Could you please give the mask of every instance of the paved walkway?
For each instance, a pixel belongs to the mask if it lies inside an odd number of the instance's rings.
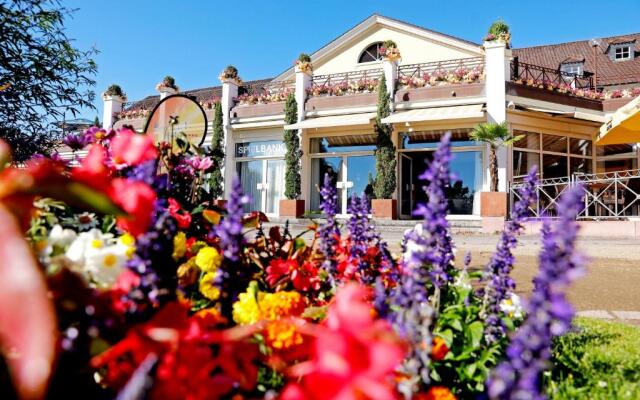
[[[631,239],[583,237],[579,241],[579,248],[587,257],[586,273],[569,290],[569,298],[580,315],[613,320],[623,320],[640,325],[640,241]],[[531,280],[537,272],[538,264],[537,256],[541,245],[539,236],[528,235],[520,238],[519,244],[515,252],[516,260],[513,276],[516,281],[518,294],[527,296],[532,288]],[[458,264],[460,265],[467,251],[471,251],[472,257],[471,268],[480,269],[487,263],[496,246],[498,235],[469,234],[453,234],[458,251]],[[397,229],[385,229],[381,227],[382,236],[390,245],[392,251],[399,251],[402,232]]]

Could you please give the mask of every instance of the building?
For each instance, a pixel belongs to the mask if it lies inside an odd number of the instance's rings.
[[[498,154],[500,191],[507,192],[529,168],[538,164],[541,177],[549,186],[542,185],[541,210],[551,214],[555,198],[572,179],[579,176],[637,168],[639,155],[635,143],[596,147],[594,140],[605,118],[640,92],[640,60],[636,42],[640,34],[600,39],[593,47],[587,41],[514,49],[499,41],[476,43],[379,15],[372,15],[312,54],[313,73],[298,71],[292,66],[273,78],[239,84],[232,80],[224,80],[220,86],[181,92],[195,97],[203,106],[211,122],[213,102],[221,101],[225,118],[226,182],[238,173],[244,189],[254,199],[250,208],[278,216],[279,201],[284,194],[283,94],[294,93],[298,102],[299,122],[286,128],[299,130],[304,154],[301,167],[303,192],[307,212],[318,210],[320,199],[318,188],[325,173],[333,174],[339,191],[341,214],[347,214],[347,200],[351,194],[368,193],[375,174],[373,118],[376,114],[376,82],[384,73],[391,96],[393,113],[383,121],[393,125],[397,154],[397,212],[401,218],[411,218],[414,206],[425,198],[418,179],[443,132],[452,132],[454,157],[451,168],[461,180],[450,191],[452,213],[470,218],[481,218],[480,193],[489,189],[488,153],[486,145],[469,140],[469,132],[476,124],[487,121],[506,122],[513,133],[524,136],[510,148],[501,149]],[[149,111],[171,90],[163,90],[160,95],[129,103],[110,97],[105,102],[105,127],[129,124],[141,130]],[[399,62],[383,60],[378,51],[385,40],[393,40],[402,54]],[[610,204],[602,198],[586,209],[595,216]],[[637,215],[639,204],[624,204],[624,215]],[[605,196],[604,186],[597,196]]]

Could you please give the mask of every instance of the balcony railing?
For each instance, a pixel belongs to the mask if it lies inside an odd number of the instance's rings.
[[[640,170],[627,170],[595,174],[575,174],[570,177],[541,180],[536,187],[538,200],[531,208],[532,216],[538,218],[558,216],[557,210],[559,199],[572,186],[581,185],[583,193],[584,208],[578,215],[578,219],[622,219],[630,217],[636,217],[640,215]],[[514,182],[510,188],[511,205],[520,198],[518,191],[522,186],[522,182]]]
[[[484,61],[484,57],[474,57],[425,63],[401,65],[398,69],[398,81],[401,86],[421,87],[424,86],[433,86],[450,83],[472,83],[483,79]]]
[[[240,105],[265,104],[275,102],[285,101],[288,95],[295,92],[295,80],[288,80],[286,81],[268,82],[264,84],[250,86],[241,88],[240,93],[237,100]]]
[[[520,62],[516,56],[511,63],[511,76],[513,81],[531,86],[539,85],[546,89],[553,90],[557,90],[566,93],[573,94],[573,92],[578,90],[595,92],[592,73],[585,71],[581,74],[574,74],[565,72],[558,69],[554,69],[526,63]]]
[[[339,96],[351,94],[364,93],[370,93],[375,92],[379,80],[383,73],[383,69],[367,69],[369,70],[352,71],[341,73],[322,75],[315,75],[312,79],[312,84],[309,92],[310,96],[329,95]]]

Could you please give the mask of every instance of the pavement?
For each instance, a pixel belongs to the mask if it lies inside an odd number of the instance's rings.
[[[579,315],[610,320],[618,320],[640,325],[640,240],[619,238],[589,236],[578,238],[578,248],[587,258],[586,273],[569,288],[568,296]],[[532,279],[536,274],[538,266],[537,257],[542,244],[538,235],[523,235],[520,239],[515,251],[516,263],[512,274],[516,282],[518,294],[527,297],[532,288]],[[482,269],[489,260],[497,244],[498,234],[454,233],[453,237],[457,248],[457,265],[461,266],[465,254],[471,251],[472,259],[470,267],[474,269]],[[403,231],[395,227],[379,226],[382,236],[389,244],[392,251],[399,252]],[[302,232],[304,226],[299,225],[291,227],[294,234]],[[304,236],[310,238],[312,234],[308,233]]]

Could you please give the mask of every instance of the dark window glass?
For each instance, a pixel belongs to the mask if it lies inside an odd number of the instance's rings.
[[[553,135],[543,134],[542,140],[543,142],[543,151],[549,151],[563,153],[567,153],[567,137]]]
[[[515,147],[533,150],[539,150],[540,146],[539,139],[539,133],[532,132],[518,131],[514,131],[514,136],[522,136],[522,138],[515,142],[513,146]]]
[[[571,157],[570,160],[570,174],[590,174],[592,171],[592,160],[587,158],[583,158]]]
[[[371,151],[375,150],[375,136],[371,135],[355,135],[351,136],[337,136],[322,138],[312,138],[310,144],[310,154],[329,153],[339,153],[359,151]]]
[[[570,138],[570,153],[576,155],[591,156],[592,152],[592,144],[591,140],[581,139]]]
[[[513,155],[513,177],[516,178],[526,175],[533,166],[539,166],[539,153],[529,152],[514,150]]]
[[[382,57],[379,53],[379,49],[382,45],[382,42],[378,42],[371,45],[364,50],[360,56],[358,62],[359,63],[378,61],[382,59]]]
[[[446,131],[417,131],[419,132],[401,133],[402,149],[424,149],[437,148],[438,145],[442,136]],[[481,144],[478,142],[469,140],[468,131],[452,131],[451,144],[452,147],[474,146]]]
[[[542,171],[544,179],[555,178],[567,177],[568,172],[567,167],[567,156],[561,155],[557,155],[543,154],[543,171]]]

